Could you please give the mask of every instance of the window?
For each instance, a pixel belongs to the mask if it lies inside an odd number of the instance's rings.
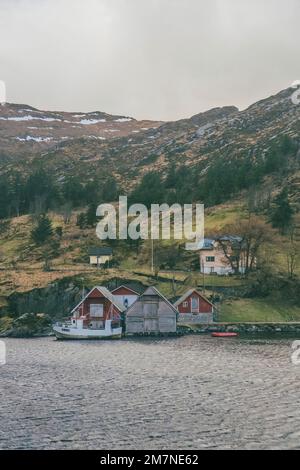
[[[91,304],[90,307],[90,317],[94,317],[92,318],[99,317],[103,317],[103,304]]]
[[[185,301],[184,300],[183,305],[184,308],[188,307],[188,303],[189,302]]]
[[[215,257],[213,256],[210,256],[206,257],[206,262],[215,262]]]

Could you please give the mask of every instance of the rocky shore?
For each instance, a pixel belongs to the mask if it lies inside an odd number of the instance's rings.
[[[242,322],[244,323],[221,323],[199,324],[183,324],[178,327],[179,331],[183,332],[185,334],[201,334],[217,332],[234,332],[242,334],[272,334],[276,333],[291,334],[300,334],[300,322],[271,323],[262,322],[252,323]]]
[[[8,317],[0,318],[0,337],[27,338],[48,336],[52,335],[52,320],[48,315],[42,314],[26,313],[15,319]]]
[[[235,332],[241,334],[269,334],[300,335],[300,323],[289,322],[287,323],[220,323],[198,324],[184,324],[178,325],[177,333],[168,336],[177,336],[201,334],[209,334],[215,332]],[[26,313],[15,319],[5,317],[0,319],[0,337],[24,338],[43,337],[53,335],[52,326],[53,320],[48,315],[42,314]]]

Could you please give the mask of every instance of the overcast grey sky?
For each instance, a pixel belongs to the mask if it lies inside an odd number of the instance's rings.
[[[8,101],[28,104],[45,109],[79,111],[101,110],[110,113],[130,115],[137,118],[172,119],[187,117],[212,107],[233,104],[241,108],[287,87],[296,79],[300,79],[299,38],[300,0],[0,0],[0,78],[6,82]]]

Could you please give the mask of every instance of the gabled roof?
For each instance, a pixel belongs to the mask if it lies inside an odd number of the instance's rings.
[[[112,248],[108,247],[91,247],[89,250],[89,255],[92,256],[109,256],[113,254]]]
[[[212,250],[214,248],[214,244],[215,240],[213,239],[211,239],[205,238],[203,244],[202,248],[199,249],[202,250]]]
[[[129,287],[125,285],[121,285],[117,287],[110,292],[113,294],[114,294],[114,292],[122,288],[126,289],[130,291],[134,294],[139,295],[137,296],[141,295],[136,291],[130,287]]]
[[[243,240],[242,239],[240,236],[234,235],[225,235],[221,237],[218,238],[222,241],[228,241],[232,243],[236,242],[239,243]]]
[[[174,305],[176,308],[183,302],[191,295],[194,293],[196,293],[204,300],[208,303],[213,306],[212,302],[211,302],[198,291],[196,290],[198,289],[190,289],[177,300],[174,304]]]
[[[103,286],[96,286],[91,289],[83,299],[72,309],[71,313],[72,313],[80,307],[85,300],[89,297],[92,292],[96,289],[106,298],[121,312],[125,311],[127,309],[122,305],[121,305],[111,292],[105,287]]]
[[[203,242],[203,246],[200,248],[200,252],[202,250],[212,250],[214,249],[214,245],[217,240],[219,240],[222,242],[228,242],[233,244],[236,243],[241,243],[242,239],[241,237],[234,235],[224,235],[219,237],[213,238],[205,238]]]
[[[171,308],[177,312],[177,311],[173,304],[162,294],[153,286],[151,286],[146,289],[146,291],[139,297],[142,297],[146,295],[149,296],[158,296],[168,304]],[[136,302],[139,300],[138,298]]]

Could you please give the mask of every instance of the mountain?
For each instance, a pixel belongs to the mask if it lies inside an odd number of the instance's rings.
[[[0,108],[0,168],[4,173],[16,168],[16,160],[21,171],[26,174],[33,168],[41,165],[60,181],[69,175],[78,176],[84,183],[99,174],[113,174],[123,188],[130,188],[138,182],[143,174],[151,170],[159,172],[164,176],[171,165],[184,166],[194,169],[200,179],[215,165],[225,165],[235,173],[241,166],[252,169],[264,165],[270,150],[279,147],[282,137],[293,139],[295,145],[299,145],[299,129],[300,107],[292,103],[291,96],[294,90],[290,88],[256,103],[241,112],[234,106],[213,109],[182,120],[171,122],[136,121],[132,118],[108,115],[102,112],[82,113],[46,112],[23,105],[8,104]],[[292,164],[287,167],[297,194],[299,187],[299,176],[298,171],[299,151]],[[281,159],[277,165],[285,167],[285,162]]]
[[[159,126],[161,122],[145,121],[138,121],[130,117],[124,116],[115,116],[100,112],[80,113],[56,112],[42,111],[27,105],[23,105],[6,103],[0,107],[0,148],[2,160],[10,160],[36,153],[42,152],[50,148],[54,148],[60,144],[70,142],[75,139],[82,138],[89,140],[99,141],[110,140],[117,136],[122,137]]]

